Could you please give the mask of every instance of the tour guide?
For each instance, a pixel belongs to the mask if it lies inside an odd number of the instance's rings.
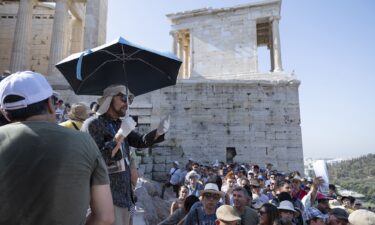
[[[128,93],[125,86],[121,85],[111,85],[105,89],[102,97],[97,100],[100,106],[97,112],[97,116],[91,117],[85,121],[81,129],[82,131],[90,133],[98,146],[107,165],[110,179],[110,184],[115,211],[115,225],[120,224],[129,224],[130,216],[130,208],[133,204],[132,200],[131,177],[129,146],[140,148],[149,147],[155,143],[163,142],[164,138],[164,134],[169,130],[169,116],[162,119],[157,129],[146,134],[142,135],[134,131],[136,123],[127,113],[128,107],[132,103],[134,96]]]

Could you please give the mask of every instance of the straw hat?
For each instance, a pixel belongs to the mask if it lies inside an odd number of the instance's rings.
[[[200,193],[201,197],[204,193],[211,193],[218,194],[221,196],[219,197],[224,197],[224,192],[219,191],[217,184],[213,183],[207,183],[205,186],[204,191],[203,189]]]
[[[83,121],[89,117],[88,108],[85,104],[81,103],[76,103],[71,106],[71,109],[68,114],[69,118],[73,120]]]

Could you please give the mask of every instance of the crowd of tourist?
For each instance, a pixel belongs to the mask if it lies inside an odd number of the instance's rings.
[[[319,188],[325,181],[320,177],[312,178],[305,178],[297,171],[286,173],[275,170],[270,162],[263,169],[258,165],[253,165],[233,163],[232,164],[216,163],[212,165],[202,165],[190,159],[184,168],[180,168],[180,163],[175,161],[169,173],[169,180],[163,185],[162,198],[167,187],[172,187],[178,197],[172,202],[169,217],[158,224],[161,225],[184,224],[229,224],[264,225],[346,225],[350,223],[354,225],[375,224],[375,215],[371,208],[364,209],[359,201],[351,196],[342,196],[338,193],[334,184],[329,184],[329,193],[320,193]]]
[[[124,85],[111,85],[104,89],[102,97],[88,107],[83,103],[69,104],[58,98],[43,75],[30,71],[23,71],[2,77],[0,84],[0,105],[1,109],[0,126],[0,199],[2,203],[0,207],[0,224],[99,224],[128,225],[133,224],[132,218],[135,202],[134,189],[138,176],[129,147],[142,148],[150,147],[154,144],[162,142],[169,129],[169,116],[162,117],[156,129],[142,135],[135,131],[136,123],[129,115],[128,108],[134,97]],[[171,187],[176,197],[170,208],[170,216],[158,224],[213,225],[237,224],[256,225],[365,225],[375,225],[375,213],[369,209],[363,209],[358,201],[352,196],[341,196],[336,190],[335,185],[330,184],[329,193],[320,193],[319,188],[324,182],[322,178],[306,179],[297,171],[286,173],[274,169],[271,163],[262,168],[258,165],[213,163],[213,165],[201,165],[190,158],[184,167],[178,161],[174,162],[167,181],[163,186],[161,195],[162,199],[166,190]]]

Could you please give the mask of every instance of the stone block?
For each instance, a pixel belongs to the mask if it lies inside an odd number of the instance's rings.
[[[154,156],[154,163],[157,164],[164,164],[165,162],[165,158],[166,160],[165,156]]]
[[[152,179],[156,181],[162,181],[164,182],[167,178],[166,173],[164,172],[153,172],[152,175]]]
[[[145,167],[145,173],[151,173],[153,169],[153,164],[146,164]]]
[[[166,171],[166,167],[165,164],[154,164],[153,167],[153,172],[164,172]]]
[[[148,164],[153,162],[153,157],[149,156],[146,156],[142,157],[141,163],[144,164]]]

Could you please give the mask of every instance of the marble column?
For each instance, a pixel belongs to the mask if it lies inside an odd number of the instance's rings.
[[[184,62],[185,66],[184,73],[184,77],[185,79],[189,78],[190,72],[190,38],[189,33],[185,33],[184,36]]]
[[[84,27],[84,49],[90,49],[98,46],[99,34],[98,30],[100,25],[99,26],[100,10],[100,0],[88,0],[86,4],[85,22]]]
[[[171,31],[170,34],[172,37],[173,38],[172,43],[172,49],[173,55],[174,53],[177,57],[178,40],[178,36],[177,31]]]
[[[67,31],[68,7],[68,0],[56,0],[54,19],[52,32],[50,52],[49,54],[48,77],[52,85],[53,84],[60,84],[66,80],[61,79],[61,75],[55,67],[56,63],[63,59],[64,55],[65,43],[65,32]]]
[[[25,70],[30,70],[29,59],[29,53],[31,44],[30,43],[32,26],[32,22],[33,8],[34,0],[20,0],[19,5],[15,30],[10,65],[10,69],[12,73],[15,72]]]
[[[181,32],[177,31],[177,53],[178,59],[179,57],[182,62],[182,64],[180,68],[178,77],[182,79],[184,78],[184,65],[185,61],[183,51],[183,34]]]
[[[280,38],[279,31],[279,23],[280,17],[273,17],[271,18],[272,24],[272,40],[273,50],[274,64],[274,68],[273,72],[278,72],[283,71],[282,65],[281,54]]]
[[[71,29],[71,33],[69,37],[71,41],[71,46],[70,44],[69,52],[73,53],[77,52],[81,52],[83,49],[83,25],[82,20],[79,19],[74,17],[74,18],[71,19],[70,24]]]

